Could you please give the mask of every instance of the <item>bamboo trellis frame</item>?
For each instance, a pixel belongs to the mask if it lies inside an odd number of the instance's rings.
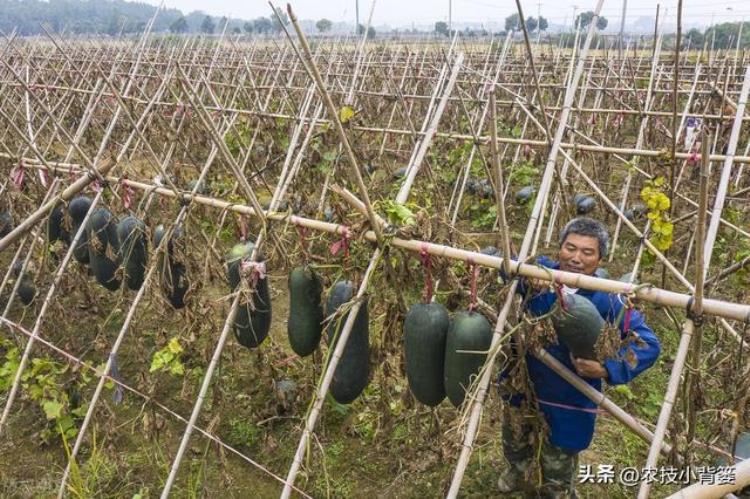
[[[241,54],[241,41],[221,38],[212,46],[186,40],[179,49],[145,35],[132,47],[115,40],[99,46],[86,58],[88,45],[52,40],[21,45],[12,34],[1,51],[16,54],[0,68],[3,99],[0,122],[10,125],[0,137],[0,161],[20,162],[30,170],[59,179],[65,174],[75,179],[57,196],[22,215],[23,222],[0,241],[0,253],[19,243],[13,262],[22,254],[22,236],[34,243],[41,238],[40,223],[57,203],[70,200],[98,176],[120,195],[126,186],[144,193],[150,202],[170,198],[184,203],[176,219],[177,223],[190,206],[203,205],[221,210],[222,215],[237,213],[334,234],[353,233],[351,227],[276,210],[296,175],[304,175],[305,151],[318,132],[336,126],[348,158],[337,167],[352,174],[370,224],[358,234],[377,245],[358,296],[363,296],[383,245],[381,220],[369,198],[373,195],[359,167],[360,152],[347,145],[347,136],[378,137],[378,158],[401,158],[406,165],[434,164],[428,152],[442,143],[473,143],[472,155],[455,190],[459,203],[449,206],[459,224],[458,208],[476,149],[485,169],[502,178],[501,146],[515,147],[515,160],[525,145],[538,153],[551,145],[549,129],[557,129],[556,147],[574,169],[571,183],[585,178],[583,157],[633,156],[647,162],[664,154],[647,143],[608,145],[592,124],[572,131],[567,125],[568,115],[584,124],[586,116],[622,116],[623,122],[677,116],[683,122],[691,114],[690,99],[698,99],[705,108],[715,92],[733,107],[735,127],[730,142],[750,145],[744,127],[747,120],[739,75],[722,66],[728,59],[693,65],[663,54],[653,60],[650,77],[639,59],[629,82],[584,50],[569,56],[558,50],[554,59],[535,59],[534,82],[527,80],[529,64],[512,49],[492,66],[492,48],[471,48],[448,66],[438,44],[415,45],[415,50],[382,49],[382,58],[363,37],[356,43],[338,40],[335,45],[316,44],[316,63],[326,75],[326,108],[311,99],[310,61],[301,68],[298,53],[254,43],[249,54]],[[179,133],[162,145],[154,132],[176,125],[179,130],[209,130],[212,148],[198,178],[204,179],[215,157],[231,170],[235,188],[251,202],[248,206],[213,197],[178,189],[170,174],[189,159],[191,146],[203,147],[193,135]],[[388,241],[392,247],[466,261],[497,269],[505,266],[518,275],[546,279],[550,274],[532,265],[520,264],[445,245],[395,236]],[[290,143],[278,181],[271,180],[266,166],[247,165],[257,144],[272,137],[273,123],[291,123]],[[723,219],[721,207],[730,181],[741,187],[741,171],[730,179],[731,165],[750,162],[748,155],[735,156],[733,146],[727,154],[712,154],[709,160],[726,164],[711,222],[714,238],[720,223],[737,229],[738,237],[746,237],[746,230]],[[550,154],[535,212],[523,252],[535,249],[543,226],[545,198],[555,174],[555,156]],[[572,286],[628,294],[635,290],[630,284],[553,271],[554,279]],[[372,123],[341,127],[334,106],[346,95],[346,103],[382,111]],[[704,314],[715,314],[727,321],[750,322],[750,306],[707,298],[703,302]],[[684,309],[691,295],[645,287],[634,292],[641,300]],[[513,106],[514,112],[503,119],[526,121],[521,137],[503,135],[495,120],[483,136],[483,120]],[[474,410],[450,494],[456,495],[479,423],[480,410]],[[224,140],[249,120],[255,125],[251,143],[241,145],[238,154],[229,151]],[[147,158],[167,186],[142,181],[131,162],[136,158]],[[211,375],[210,366],[183,438],[183,449],[196,422]],[[130,304],[126,321],[110,352],[115,353],[145,292],[146,283]],[[109,359],[75,446],[76,454],[111,366]],[[419,168],[410,168],[396,202],[404,203],[412,186],[420,187]],[[578,90],[578,80],[587,66],[586,83],[593,90],[576,105],[564,95]],[[238,299],[234,300],[210,365],[218,363]],[[109,161],[104,155],[109,134],[124,143],[117,160]],[[301,441],[283,493],[289,494],[305,446]],[[262,209],[255,193],[263,188],[275,192],[269,210]],[[683,112],[663,111],[666,96],[686,102]],[[639,86],[646,82],[655,99],[641,103]],[[568,82],[557,82],[556,68],[569,66]],[[163,494],[168,493],[179,467],[179,452]],[[206,258],[217,254],[218,230],[210,242]],[[107,128],[100,114],[114,108],[115,118]],[[166,53],[180,61],[177,73],[163,59]],[[672,156],[683,161],[683,168],[694,155],[680,151]],[[385,78],[381,89],[367,85],[373,77]],[[104,134],[92,156],[90,140]],[[460,116],[469,116],[469,134],[460,124]],[[652,449],[664,450],[657,430]],[[148,114],[156,118],[156,126],[142,126]],[[705,114],[704,120],[718,122],[723,114]],[[492,165],[483,149],[492,141]],[[663,77],[651,88],[656,66]],[[345,334],[336,349],[340,357],[347,338]],[[44,304],[56,295],[53,281]],[[349,315],[348,328],[356,315],[357,301]],[[634,173],[651,175],[651,168],[644,166]],[[71,99],[64,105],[54,104],[61,95]],[[520,48],[508,36],[504,47]],[[324,382],[316,396],[319,402],[326,391]],[[480,408],[487,384],[474,404]],[[507,207],[499,197],[498,216]],[[733,196],[746,195],[748,188],[739,188]],[[607,186],[595,174],[588,180]],[[625,203],[619,205],[618,226]],[[306,426],[302,435],[309,435],[313,428]],[[495,333],[505,328],[501,319]],[[214,127],[218,117],[224,127]],[[413,122],[423,121],[419,131]],[[2,288],[10,280],[7,271]],[[59,492],[65,494],[65,478]],[[347,57],[357,64],[346,65]]]

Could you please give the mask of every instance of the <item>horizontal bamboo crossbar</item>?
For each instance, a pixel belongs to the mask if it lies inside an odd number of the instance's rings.
[[[543,268],[539,266],[510,261],[511,273],[524,277],[545,280],[550,280],[573,287],[635,296],[641,300],[663,306],[686,309],[691,300],[691,295],[661,289],[654,286],[638,286],[628,283],[568,272]],[[503,268],[504,262],[502,258],[485,255],[481,253],[423,241],[394,237],[389,241],[392,246],[419,254],[423,250],[435,256],[474,263],[481,266],[499,270]],[[251,216],[256,216],[255,210],[250,206],[231,203],[207,196],[178,193],[166,188],[133,180],[109,176],[108,180],[112,183],[123,183],[133,188],[174,198],[180,196],[183,200]],[[268,220],[280,221],[324,232],[342,235],[351,233],[351,229],[343,225],[302,217],[288,213],[276,212],[265,212]],[[713,299],[704,299],[704,314],[750,323],[750,305],[739,304]],[[363,235],[368,241],[377,242],[376,234],[369,229]]]

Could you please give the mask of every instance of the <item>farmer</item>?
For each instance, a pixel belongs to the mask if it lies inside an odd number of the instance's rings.
[[[510,403],[503,424],[502,433],[504,454],[510,465],[499,479],[498,486],[504,494],[533,488],[543,497],[559,498],[576,497],[574,481],[578,453],[589,447],[593,436],[597,405],[530,353],[525,356],[528,373],[535,400],[524,400],[524,395],[501,385],[502,397]],[[545,350],[597,390],[601,390],[602,379],[611,385],[625,384],[654,364],[660,352],[659,341],[638,311],[632,309],[618,325],[622,338],[628,337],[623,325],[628,322],[633,341],[627,346],[621,348],[616,358],[610,358],[601,363],[597,361],[572,357],[567,347],[560,342],[548,345]],[[603,224],[589,218],[581,217],[572,220],[562,229],[557,263],[546,257],[539,257],[536,262],[543,267],[593,276],[603,258],[608,254],[609,233]],[[534,316],[540,316],[550,311],[557,299],[557,294],[546,281],[521,281],[519,291],[525,298],[527,311]],[[617,320],[624,305],[620,296],[602,291],[592,291],[562,286],[561,293],[575,293],[590,300],[604,319],[612,324]],[[532,443],[535,409],[531,415],[518,409],[523,401],[527,407],[540,409],[549,430],[545,435],[538,435],[542,440],[541,453]],[[533,456],[540,456],[541,478],[531,470]],[[501,378],[507,378],[513,369],[511,365],[501,374]]]

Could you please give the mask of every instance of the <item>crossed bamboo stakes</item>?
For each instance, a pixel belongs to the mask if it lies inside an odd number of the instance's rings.
[[[115,40],[97,47],[98,54],[84,61],[85,48],[48,34],[45,44],[18,47],[14,34],[4,37],[0,54],[14,53],[13,63],[3,62],[0,93],[8,101],[17,100],[21,105],[0,107],[0,121],[9,126],[0,135],[0,157],[22,163],[30,179],[44,171],[49,179],[46,198],[7,236],[0,240],[0,252],[18,245],[12,260],[20,259],[24,270],[43,238],[42,222],[57,203],[68,201],[94,182],[100,185],[89,213],[109,194],[122,198],[128,188],[143,193],[142,218],[149,205],[168,198],[181,204],[167,227],[180,227],[196,205],[221,211],[221,229],[229,212],[259,219],[261,227],[254,249],[257,254],[265,242],[280,244],[270,226],[295,225],[340,236],[349,234],[352,228],[279,210],[296,178],[305,175],[305,158],[317,133],[332,126],[341,152],[316,205],[321,209],[329,196],[338,196],[369,222],[362,236],[377,245],[317,388],[281,496],[304,492],[294,486],[334,371],[371,278],[387,246],[418,253],[426,247],[430,254],[544,279],[551,275],[542,269],[444,245],[383,235],[392,229],[377,214],[363,174],[363,162],[352,145],[352,135],[371,134],[380,137],[375,157],[403,153],[406,172],[395,202],[405,203],[415,182],[434,174],[430,150],[438,141],[471,142],[470,155],[462,161],[451,200],[440,201],[455,226],[475,156],[481,159],[496,196],[497,226],[503,229],[509,181],[520,157],[529,151],[546,157],[542,179],[521,246],[520,261],[536,253],[543,238],[548,245],[556,218],[567,210],[565,191],[573,180],[583,181],[617,217],[617,239],[622,226],[642,239],[637,251],[651,250],[689,294],[557,272],[551,274],[559,282],[578,287],[627,294],[662,306],[684,308],[690,303],[696,315],[716,315],[741,347],[746,343],[736,326],[750,322],[750,307],[702,297],[718,226],[747,238],[747,230],[723,216],[729,184],[742,185],[742,168],[750,159],[740,143],[750,78],[728,50],[720,64],[676,64],[666,56],[628,58],[615,67],[592,51],[593,24],[572,56],[559,49],[542,64],[527,38],[525,46],[514,43],[511,35],[480,49],[463,48],[456,38],[440,45],[378,54],[362,39],[310,45],[290,9],[291,26],[283,49],[233,39],[226,34],[212,47],[190,37],[171,45],[145,34],[132,45]],[[629,166],[627,181],[654,176],[647,162],[664,156],[664,151],[645,148],[650,127],[657,119],[676,118],[682,131],[686,118],[699,112],[706,121],[722,119],[709,105],[718,92],[720,100],[734,105],[726,151],[719,150],[717,134],[704,136],[700,158],[705,167],[722,164],[719,191],[711,211],[705,199],[678,198],[693,207],[700,224],[710,215],[707,241],[700,231],[690,237],[700,278],[695,285],[647,240],[649,225],[642,230],[624,215],[630,189],[625,187],[619,200],[608,197],[596,172],[587,174],[579,155],[607,156]],[[691,318],[686,323],[662,414],[654,433],[541,352],[540,358],[650,444],[647,466],[654,466],[659,453],[672,449],[662,441],[684,366],[693,331]],[[120,347],[153,281],[159,247],[155,249],[144,283],[132,300],[98,381],[59,488],[59,496],[66,494],[66,484]],[[176,479],[182,458],[194,429],[226,447],[217,437],[198,427],[198,419],[240,301],[237,293],[231,303],[189,419],[162,494],[167,497]],[[44,319],[72,255],[70,248],[57,268],[31,331],[24,332],[7,320],[16,292],[12,289],[2,318],[9,330],[27,337],[23,359],[3,412],[0,429],[3,433],[26,364],[36,343],[52,348],[42,337]],[[478,432],[492,368],[485,368],[467,403],[463,443],[448,496],[456,497]],[[274,122],[289,123],[289,143],[275,187],[266,184],[265,168],[250,161],[251,152]],[[639,130],[635,147],[609,146],[586,116],[608,121],[636,118]],[[172,176],[179,161],[197,162],[186,155],[197,145],[209,149],[192,192],[178,188]],[[219,167],[228,171],[241,204],[198,193],[198,185]],[[342,124],[335,101],[377,109],[386,120],[380,125]],[[497,108],[510,110],[510,120],[523,124],[520,136],[500,136],[496,127]],[[514,304],[512,288],[496,320],[493,348],[504,333]],[[226,140],[250,119],[256,124],[249,142],[230,152]],[[448,116],[465,116],[471,133],[459,130],[439,131]],[[677,151],[673,156],[681,180],[697,154]],[[569,68],[563,84],[550,83],[555,68]],[[684,108],[662,111],[674,95],[683,98]],[[257,195],[262,188],[272,195],[268,208],[262,207]],[[172,129],[163,148],[149,134],[161,134]],[[374,75],[385,79],[382,89],[365,85]],[[602,107],[607,98],[619,95],[620,108]],[[737,468],[739,481],[749,479],[742,464]],[[357,62],[352,72],[347,72],[346,56]],[[10,269],[5,273],[0,292],[10,283]],[[216,253],[217,236],[212,235],[209,253]],[[133,166],[133,158],[145,158],[140,170]],[[350,182],[353,193],[336,185]],[[143,180],[143,171],[160,181]],[[95,154],[86,153],[96,141]]]

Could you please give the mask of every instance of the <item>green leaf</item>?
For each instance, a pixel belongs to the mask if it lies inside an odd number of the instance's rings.
[[[182,363],[178,360],[175,360],[170,366],[170,373],[174,375],[183,375],[184,373],[184,367]]]
[[[522,133],[522,128],[520,124],[514,126],[511,131],[511,134],[513,138],[520,138]]]
[[[415,222],[415,218],[413,213],[410,209],[403,205],[398,203],[392,203],[386,210],[390,222],[399,225],[409,225]]]
[[[183,349],[180,344],[178,338],[175,337],[170,340],[168,344],[168,348],[171,353],[177,354],[182,353]]]
[[[60,418],[62,414],[63,404],[59,402],[54,400],[46,401],[42,404],[43,409],[48,420],[52,420]]]

